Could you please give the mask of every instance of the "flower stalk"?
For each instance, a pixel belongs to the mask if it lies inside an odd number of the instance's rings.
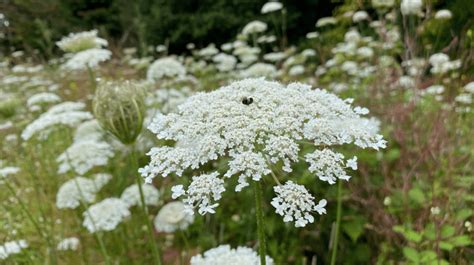
[[[265,233],[264,214],[263,216],[262,199],[263,195],[262,194],[262,189],[260,181],[254,181],[254,189],[256,208],[257,229],[259,250],[260,262],[261,265],[266,265],[266,248]]]

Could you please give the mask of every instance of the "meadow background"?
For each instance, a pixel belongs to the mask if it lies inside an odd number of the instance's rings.
[[[179,105],[198,92],[210,92],[245,78],[265,78],[287,84],[299,82],[334,93],[343,99],[353,98],[354,105],[366,107],[377,121],[387,147],[377,151],[344,146],[337,150],[349,157],[357,156],[357,170],[351,171],[352,179],[333,185],[319,181],[303,162],[294,163],[290,174],[277,167],[273,172],[277,178],[290,179],[302,184],[317,198],[327,199],[326,214],[315,214],[315,222],[300,228],[283,220],[270,203],[274,195],[272,175],[262,179],[267,255],[277,264],[474,264],[473,232],[474,138],[474,114],[472,97],[474,93],[474,3],[466,0],[439,1],[411,0],[281,1],[282,7],[269,11],[262,10],[267,1],[226,0],[182,1],[158,0],[114,1],[2,0],[0,7],[0,264],[190,264],[190,258],[220,245],[241,246],[254,250],[247,257],[248,264],[259,264],[256,257],[259,248],[253,191],[248,188],[237,193],[232,190],[237,180],[231,178],[214,214],[188,216],[169,206],[173,201],[171,188],[175,185],[189,183],[192,176],[202,174],[203,170],[187,170],[182,177],[156,177],[150,185],[124,191],[143,180],[137,171],[149,163],[148,151],[153,147],[174,144],[156,137],[147,128],[155,113],[175,113]],[[95,230],[95,224],[85,225],[87,209],[110,198],[121,198],[97,212],[105,218],[104,229]],[[228,166],[226,158],[204,166],[206,170],[225,171]],[[66,35],[89,31],[70,45],[57,43]],[[114,207],[123,202],[128,206],[116,211]],[[226,264],[205,262],[192,264]],[[119,93],[109,87],[119,87]]]

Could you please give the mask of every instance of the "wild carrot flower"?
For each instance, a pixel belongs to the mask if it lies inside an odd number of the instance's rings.
[[[192,257],[190,263],[192,265],[219,265],[223,264],[230,265],[241,265],[245,264],[252,265],[256,265],[260,264],[260,259],[258,255],[255,251],[250,248],[246,247],[237,247],[236,249],[232,249],[229,245],[221,245],[217,247],[209,250],[208,250],[202,254],[197,255]],[[273,259],[266,255],[266,265],[273,265],[274,263]]]
[[[173,57],[164,57],[166,58],[161,58],[153,62],[148,69],[147,74],[147,80],[153,82],[160,81],[166,79],[170,79],[184,77],[186,74],[186,70],[184,66],[177,60]]]
[[[90,233],[94,233],[100,231],[111,231],[115,229],[126,218],[130,216],[130,212],[126,203],[121,200],[117,198],[107,198],[102,201],[91,206],[83,213],[84,218],[83,225]]]
[[[194,220],[194,216],[185,211],[185,205],[179,201],[176,201],[165,204],[160,210],[154,220],[154,224],[155,228],[158,232],[164,232],[171,233],[178,230],[183,230],[187,228]]]
[[[140,197],[139,188],[137,184],[135,184],[126,188],[123,192],[121,196],[122,201],[126,203],[128,207],[130,207],[141,204]],[[154,186],[150,185],[143,185],[142,183],[142,188],[145,204],[154,206],[158,205],[159,196],[159,192]]]
[[[56,42],[57,46],[62,50],[66,52],[70,52],[75,53],[86,50],[96,48],[100,48],[103,46],[107,46],[107,41],[97,36],[98,30],[92,30],[88,31],[76,33],[72,33],[67,36],[62,38],[60,41]]]
[[[386,142],[378,132],[378,121],[362,117],[369,112],[364,108],[351,106],[352,99],[342,100],[333,94],[299,83],[295,83],[285,86],[277,82],[270,82],[261,78],[238,81],[212,92],[193,95],[179,107],[177,112],[166,115],[158,114],[149,128],[160,139],[177,142],[175,146],[164,146],[152,148],[148,154],[151,159],[150,163],[139,171],[148,183],[158,175],[165,177],[173,173],[181,177],[186,169],[197,169],[211,161],[217,160],[221,157],[229,157],[228,170],[223,174],[214,171],[202,184],[198,176],[188,189],[175,188],[175,197],[184,193],[192,197],[191,204],[195,206],[201,200],[205,202],[201,213],[211,212],[215,209],[209,198],[219,199],[222,188],[222,182],[215,179],[238,176],[238,185],[234,188],[237,192],[249,185],[248,180],[259,181],[272,172],[271,167],[281,161],[283,171],[292,172],[292,163],[297,163],[302,156],[309,165],[309,170],[322,180],[332,184],[338,179],[349,180],[349,175],[345,172],[345,168],[356,168],[355,158],[345,161],[343,155],[328,148],[333,145],[354,144],[359,147],[377,149],[385,147]],[[314,147],[312,152],[302,154],[302,146],[305,142]],[[190,187],[199,186],[199,193]]]
[[[56,206],[60,209],[67,209],[65,208],[73,209],[77,208],[82,203],[91,203],[95,201],[96,195],[101,188],[111,179],[111,176],[107,174],[96,174],[95,179],[91,179],[83,177],[76,177],[72,179],[65,182],[59,189],[56,196]]]
[[[80,242],[78,238],[74,237],[68,237],[70,238],[65,238],[58,243],[56,249],[62,251],[67,251],[69,250],[74,251],[78,249]]]
[[[265,14],[277,11],[282,9],[283,8],[283,4],[279,2],[273,1],[271,1],[264,4],[261,9],[261,13],[264,14]]]

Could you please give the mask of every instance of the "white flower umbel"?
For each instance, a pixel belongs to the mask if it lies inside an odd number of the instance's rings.
[[[271,203],[276,209],[276,213],[284,217],[283,222],[295,222],[295,227],[303,227],[310,223],[314,223],[314,217],[312,216],[312,212],[317,212],[320,214],[326,213],[325,207],[328,202],[324,199],[320,200],[317,206],[314,201],[314,197],[309,193],[303,185],[296,184],[291,181],[287,181],[284,185],[274,187],[274,190],[277,195],[273,199]]]
[[[190,214],[191,213],[185,211],[185,205],[179,201],[175,201],[167,204],[162,207],[158,213],[154,220],[154,224],[155,228],[158,232],[163,232],[170,233],[174,232],[178,230],[183,230],[187,228],[194,220],[194,215]]]
[[[70,52],[74,53],[94,48],[99,48],[108,45],[107,40],[97,37],[98,30],[92,30],[88,31],[76,33],[72,33],[67,36],[62,38],[60,41],[56,42],[57,46],[62,50],[66,52]]]
[[[441,20],[445,20],[445,19],[447,20],[452,18],[452,12],[450,10],[444,9],[442,10],[437,11],[435,15],[435,19]]]
[[[16,254],[20,254],[21,250],[27,248],[28,246],[27,242],[24,240],[20,240],[16,241],[11,241],[7,242],[2,245],[0,245],[0,260],[4,260],[8,258],[11,255]]]
[[[353,168],[353,163],[347,163],[340,154],[333,152],[328,148],[332,145],[354,144],[360,147],[377,149],[385,147],[386,142],[378,132],[379,124],[376,120],[363,117],[369,111],[364,108],[351,106],[352,99],[343,100],[325,90],[315,89],[300,83],[295,83],[285,86],[277,82],[270,82],[261,78],[238,81],[208,93],[200,93],[192,96],[179,106],[177,112],[166,115],[158,114],[149,128],[160,139],[177,142],[175,146],[154,147],[148,154],[151,158],[150,163],[139,171],[148,183],[156,176],[181,175],[187,169],[198,169],[202,165],[222,157],[229,158],[228,169],[224,176],[229,177],[238,176],[238,184],[235,188],[236,192],[249,185],[248,179],[256,181],[271,173],[270,165],[282,162],[282,168],[287,172],[291,172],[291,163],[297,163],[302,155],[300,145],[308,144],[317,150],[306,156],[311,170],[322,180],[332,183],[337,179],[348,179],[349,177],[343,169],[348,165]]]
[[[248,35],[255,34],[263,32],[267,30],[267,24],[261,21],[256,20],[250,22],[243,28],[242,33],[244,35]]]
[[[220,265],[224,264],[229,265],[257,265],[261,264],[260,259],[258,255],[253,249],[246,247],[238,247],[235,249],[231,249],[230,245],[222,245],[215,248],[208,250],[202,254],[197,255],[192,257],[190,263],[192,265]],[[266,255],[266,265],[273,265],[274,263],[273,259]]]
[[[147,71],[147,80],[153,82],[168,78],[177,78],[182,77],[186,75],[186,70],[184,66],[177,60],[173,57],[164,57],[166,58],[161,58],[153,62],[150,66]]]
[[[187,197],[183,201],[185,205],[186,211],[191,214],[194,214],[194,208],[198,208],[198,213],[202,215],[209,213],[215,213],[215,209],[218,205],[218,203],[213,203],[221,199],[221,193],[225,191],[224,185],[224,181],[218,178],[219,173],[215,172],[210,174],[205,174],[198,176],[193,177],[192,181],[187,190],[183,189],[183,185],[177,185],[172,188],[172,198],[175,199],[183,195]]]
[[[66,102],[59,104],[52,107],[27,126],[23,131],[21,135],[23,140],[27,140],[34,136],[35,134],[39,134],[39,138],[43,139],[47,137],[53,127],[60,125],[71,127],[75,126],[83,121],[88,120],[92,118],[92,114],[82,110],[86,107],[84,103],[76,102]]]
[[[115,229],[124,219],[130,216],[130,212],[126,203],[124,203],[121,199],[115,198],[107,198],[100,202],[93,205],[86,210],[83,214],[84,218],[83,225],[90,233],[94,233],[100,231],[111,231]]]
[[[122,201],[123,201],[130,207],[138,205],[141,205],[141,202],[139,188],[137,184],[135,184],[126,188],[123,192],[121,196]],[[146,205],[154,206],[158,205],[159,196],[159,192],[154,186],[150,185],[146,185],[142,184],[142,188],[144,199]]]
[[[422,9],[423,5],[423,4],[422,0],[402,0],[400,5],[401,13],[404,15],[416,15],[420,13]]]
[[[282,9],[283,8],[283,4],[279,2],[273,1],[271,1],[264,4],[261,9],[261,13],[264,14],[265,14],[277,11]]]
[[[72,179],[67,181],[60,187],[56,196],[56,206],[60,209],[67,209],[65,208],[73,209],[77,208],[81,203],[91,203],[95,201],[96,195],[99,190],[111,179],[111,176],[107,174],[97,174],[95,180],[82,177],[76,177]]]
[[[41,105],[60,102],[61,98],[57,95],[53,93],[47,92],[43,92],[34,95],[28,98],[27,103],[27,105],[30,110],[36,106]]]
[[[6,167],[0,168],[0,179],[8,177],[8,176],[18,174],[16,173],[20,172],[20,168],[16,167],[13,167],[9,166],[10,167]]]
[[[80,242],[78,238],[74,237],[68,237],[70,238],[65,238],[58,243],[56,248],[60,251],[67,251],[69,250],[74,251],[78,249]]]
[[[107,165],[110,158],[114,156],[113,147],[107,143],[102,141],[92,140],[82,140],[74,143],[64,152],[56,159],[59,164],[58,173],[62,174],[70,171],[74,171],[78,174],[83,175],[93,168],[97,166],[102,166]]]
[[[104,49],[94,48],[79,52],[75,54],[63,65],[64,69],[71,70],[85,70],[89,68],[91,69],[95,68],[102,62],[106,61],[110,59],[112,54],[110,50]]]

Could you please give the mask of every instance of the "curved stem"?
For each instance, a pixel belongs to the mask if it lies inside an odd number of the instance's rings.
[[[336,221],[335,234],[333,243],[332,248],[331,265],[335,265],[336,264],[338,243],[339,239],[340,227],[341,218],[342,210],[342,181],[338,179],[337,199],[337,206]]]
[[[262,189],[260,181],[253,181],[256,207],[256,214],[257,224],[258,238],[260,261],[260,265],[266,265],[266,249],[264,219],[262,205]]]

